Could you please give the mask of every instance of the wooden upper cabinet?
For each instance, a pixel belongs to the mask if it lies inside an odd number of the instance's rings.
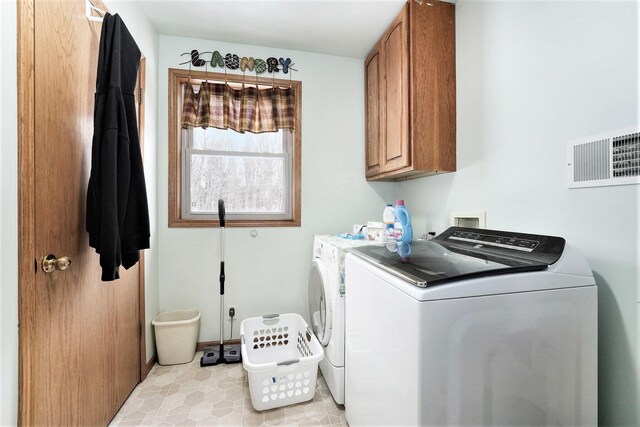
[[[394,21],[383,37],[381,45],[382,54],[384,59],[384,75],[382,87],[383,99],[381,106],[383,111],[384,132],[382,142],[383,161],[381,168],[382,172],[394,171],[410,164],[409,142],[408,137],[409,117],[408,113],[409,105],[408,76],[409,72],[408,59],[408,39],[407,35],[408,17],[408,8],[406,5],[400,14]]]
[[[377,175],[380,171],[381,158],[380,149],[380,140],[381,136],[380,131],[380,83],[381,75],[380,71],[381,55],[378,45],[369,55],[365,62],[365,82],[366,112],[365,110],[367,128],[366,129],[366,176],[368,177]]]
[[[436,1],[419,3],[413,0],[408,2],[384,34],[365,62],[367,137],[366,141],[367,165],[366,178],[374,180],[396,180],[413,178],[456,170],[455,128],[455,8],[453,4]]]

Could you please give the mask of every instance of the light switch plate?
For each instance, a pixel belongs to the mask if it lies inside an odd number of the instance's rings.
[[[484,229],[486,228],[486,214],[483,210],[482,212],[450,212],[450,225],[453,226]]]

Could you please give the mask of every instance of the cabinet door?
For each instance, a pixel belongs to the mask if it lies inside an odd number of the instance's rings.
[[[411,164],[414,169],[429,172],[445,172],[456,171],[456,101],[455,8],[454,4],[438,1],[431,4],[412,2],[410,4],[410,80],[410,116]]]
[[[382,38],[382,54],[384,74],[384,100],[382,104],[384,108],[383,119],[382,156],[382,171],[386,172],[396,170],[410,165],[409,134],[408,130],[409,124],[408,110],[409,106],[409,88],[408,75],[409,71],[408,56],[408,8],[406,4],[402,11]]]
[[[380,45],[377,45],[369,55],[365,62],[365,99],[366,145],[365,149],[366,163],[366,177],[371,177],[376,175],[380,172],[381,162],[381,134],[380,130],[381,116],[381,101],[380,97],[381,77],[381,64]]]

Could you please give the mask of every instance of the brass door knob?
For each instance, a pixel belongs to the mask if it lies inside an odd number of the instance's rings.
[[[43,258],[42,263],[42,268],[45,273],[50,273],[57,269],[57,270],[61,271],[65,271],[70,267],[72,262],[70,258],[65,256],[64,257],[56,258],[56,255],[50,254]]]

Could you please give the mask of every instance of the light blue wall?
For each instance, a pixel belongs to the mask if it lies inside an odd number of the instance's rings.
[[[17,77],[16,60],[17,50],[16,27],[16,2],[0,1],[0,50],[2,57],[0,68],[0,192],[1,196],[0,215],[0,425],[13,425],[17,424],[18,374],[18,242],[17,163]]]
[[[594,272],[599,288],[599,420],[604,425],[638,425],[639,392],[638,387],[638,324],[639,246],[638,208],[640,185],[568,190],[566,179],[566,143],[574,139],[640,124],[638,107],[639,81],[638,2],[544,2],[494,2],[461,0],[456,7],[458,172],[400,183],[398,191],[412,211],[416,232],[443,231],[448,225],[450,211],[486,211],[487,228],[514,230],[564,236],[585,254]]]
[[[313,234],[335,234],[351,230],[353,224],[380,219],[385,202],[393,199],[394,183],[368,183],[364,177],[364,69],[362,60],[304,52],[160,35],[159,100],[168,100],[168,68],[179,68],[178,63],[185,60],[179,54],[193,50],[231,52],[240,56],[267,57],[290,57],[298,70],[292,78],[302,81],[302,181],[301,185],[302,227],[257,228],[259,237],[250,237],[251,228],[226,228],[225,267],[226,271],[225,304],[237,305],[237,320],[277,312],[281,313],[296,312],[308,318],[307,282],[312,256]],[[219,228],[167,228],[168,196],[168,149],[167,102],[159,104],[158,152],[159,166],[160,310],[196,308],[202,311],[200,341],[219,340],[219,305],[217,267],[220,257]],[[239,321],[234,324],[234,337],[239,338]],[[226,322],[225,329],[228,335],[231,326]]]

